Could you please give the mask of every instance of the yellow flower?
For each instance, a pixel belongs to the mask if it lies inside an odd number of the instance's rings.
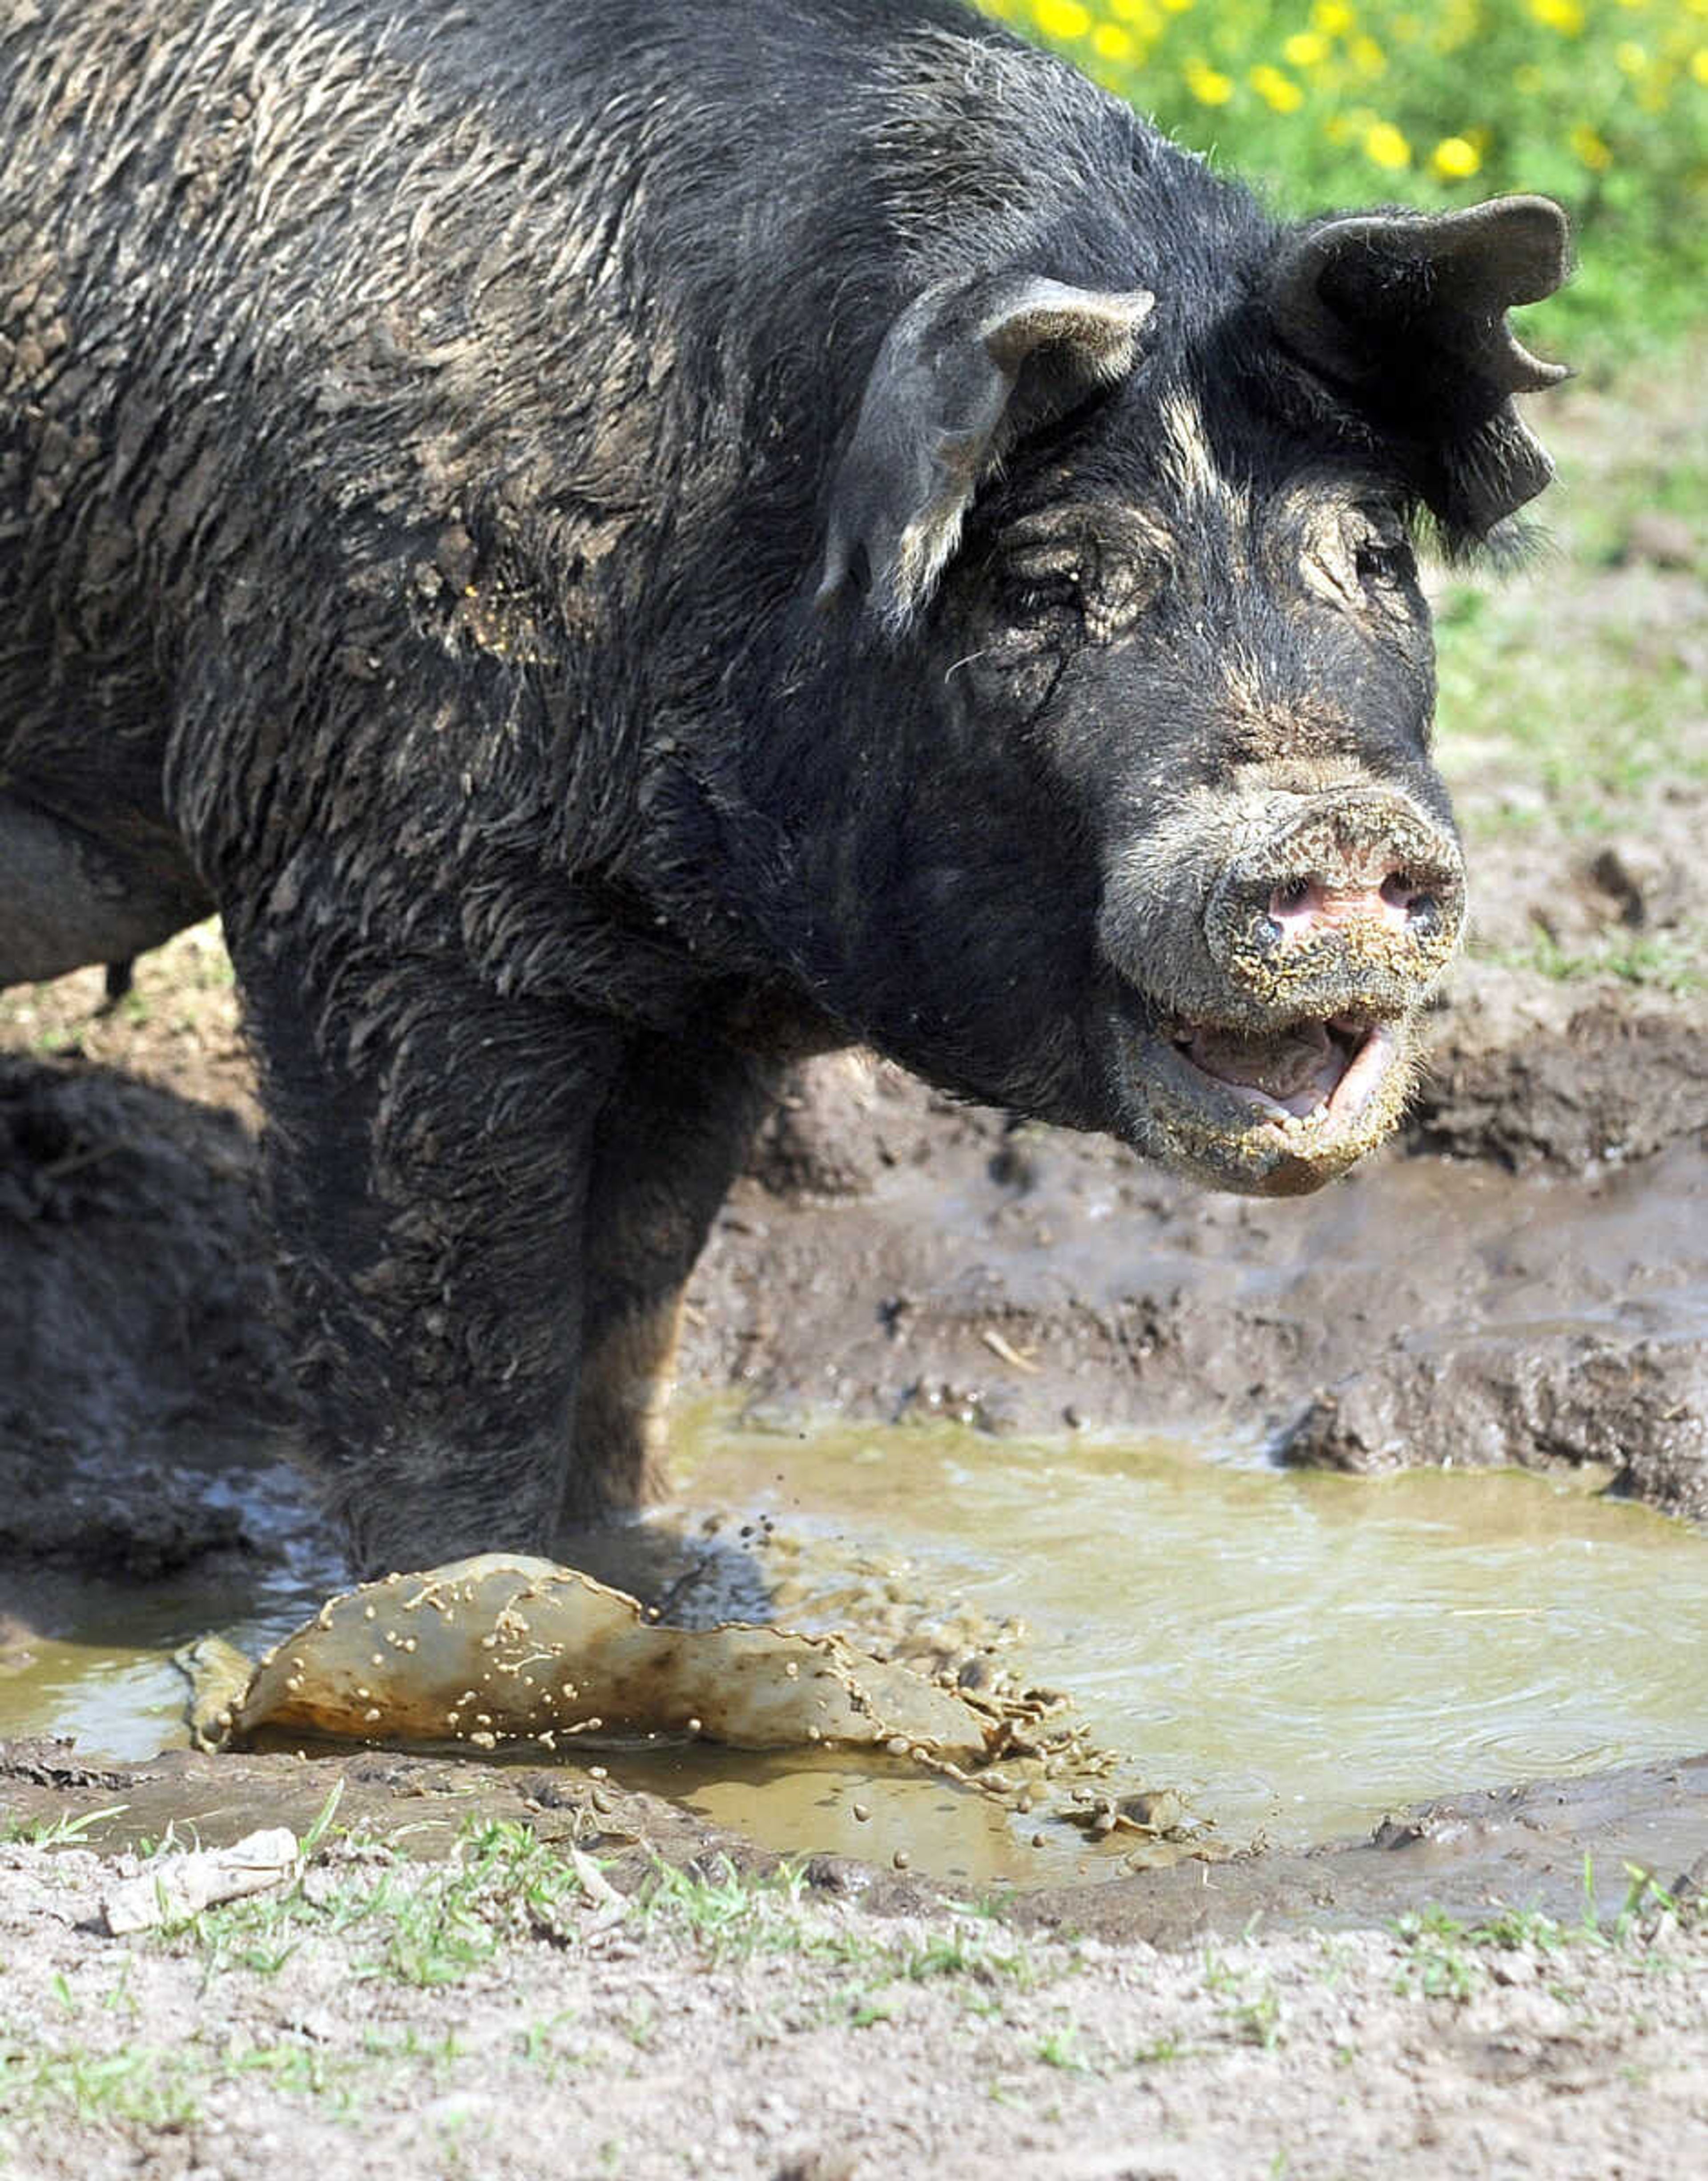
[[[1268,63],[1262,63],[1250,70],[1248,79],[1252,86],[1275,112],[1284,113],[1295,112],[1303,101],[1304,93],[1299,86],[1281,70]]]
[[[1572,150],[1582,163],[1594,172],[1604,172],[1612,163],[1612,154],[1610,148],[1594,130],[1585,124],[1579,124],[1572,129],[1568,141]]]
[[[1134,52],[1136,42],[1131,32],[1116,24],[1100,22],[1095,30],[1093,39],[1094,50],[1103,58],[1117,63],[1131,60]]]
[[[1634,78],[1645,74],[1649,63],[1649,56],[1645,47],[1635,41],[1621,41],[1615,48],[1616,62],[1623,72]]]
[[[1090,28],[1092,19],[1088,11],[1078,0],[1033,0],[1034,19],[1045,35],[1059,40],[1070,41],[1083,37]]]
[[[1194,97],[1205,105],[1219,106],[1226,103],[1231,97],[1235,87],[1231,79],[1197,57],[1186,63],[1183,72],[1187,86]]]
[[[1367,34],[1360,34],[1350,41],[1348,51],[1353,64],[1361,75],[1369,77],[1378,76],[1386,71],[1387,64],[1386,55],[1379,43]]]
[[[1708,47],[1698,47],[1692,53],[1689,64],[1691,75],[1700,84],[1708,87]]]
[[[1161,0],[1161,4],[1168,12],[1178,14],[1188,11],[1194,5],[1194,0]]]
[[[1326,58],[1330,49],[1328,39],[1318,31],[1302,31],[1290,36],[1282,45],[1283,57],[1294,67],[1308,69],[1320,63]]]
[[[1292,113],[1303,103],[1304,94],[1301,87],[1281,70],[1268,63],[1260,63],[1249,72],[1249,82],[1272,109],[1280,113]]]
[[[1217,106],[1226,103],[1231,96],[1234,87],[1231,79],[1221,72],[1201,62],[1189,63],[1185,70],[1186,80],[1193,96],[1203,104]]]
[[[1341,0],[1316,0],[1311,13],[1312,27],[1329,37],[1342,35],[1353,27],[1357,20],[1355,9]]]
[[[1529,12],[1537,21],[1568,37],[1576,37],[1581,34],[1584,25],[1584,12],[1580,0],[1529,0]]]
[[[1446,179],[1463,179],[1474,174],[1481,165],[1480,156],[1475,146],[1463,135],[1452,135],[1441,140],[1431,156],[1430,165],[1438,176]]]
[[[1154,27],[1155,19],[1154,11],[1150,0],[1106,0],[1110,14],[1120,20],[1148,30]]]
[[[1407,139],[1397,126],[1388,122],[1377,120],[1365,130],[1363,141],[1364,153],[1375,165],[1387,171],[1400,171],[1411,163],[1411,147]]]

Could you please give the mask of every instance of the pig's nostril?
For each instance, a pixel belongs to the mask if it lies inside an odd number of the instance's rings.
[[[1438,898],[1417,875],[1404,870],[1390,874],[1382,882],[1380,890],[1381,903],[1403,918],[1417,936],[1427,936],[1440,929],[1441,910]]]
[[[1276,885],[1271,893],[1269,907],[1270,917],[1276,918],[1294,914],[1310,904],[1314,889],[1311,878],[1300,875]]]
[[[1359,925],[1380,925],[1405,932],[1415,941],[1437,936],[1445,922],[1440,897],[1416,870],[1402,867],[1380,876],[1329,878],[1316,871],[1299,874],[1274,882],[1267,897],[1267,913],[1255,918],[1255,943],[1263,947],[1331,934],[1346,934]]]
[[[1391,907],[1409,913],[1424,892],[1409,873],[1395,871],[1383,880],[1380,890],[1382,900]]]
[[[1275,833],[1241,849],[1225,876],[1212,887],[1204,911],[1204,933],[1213,957],[1234,983],[1269,1002],[1286,986],[1289,1004],[1305,997],[1314,978],[1339,994],[1356,991],[1387,1008],[1410,1002],[1413,985],[1441,966],[1457,932],[1463,912],[1463,882],[1454,841],[1409,808],[1372,797],[1323,808],[1313,807]]]

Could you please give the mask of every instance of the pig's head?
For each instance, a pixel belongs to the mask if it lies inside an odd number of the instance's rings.
[[[1457,947],[1465,877],[1447,797],[1430,759],[1434,653],[1411,540],[1422,526],[1451,552],[1473,548],[1542,488],[1550,469],[1510,399],[1564,375],[1527,354],[1506,327],[1506,308],[1551,293],[1565,273],[1565,222],[1551,202],[1523,197],[1441,217],[1373,213],[1291,230],[1212,307],[1171,308],[1169,295],[1067,284],[1026,271],[933,286],[900,316],[873,367],[831,498],[819,614],[855,632],[840,671],[871,674],[889,714],[841,784],[844,848],[814,883],[858,976],[860,1029],[938,1080],[1057,1118],[1105,1129],[1202,1180],[1263,1194],[1307,1191],[1342,1171],[1395,1126],[1412,1079],[1419,1019]],[[876,746],[904,751],[900,794]]]

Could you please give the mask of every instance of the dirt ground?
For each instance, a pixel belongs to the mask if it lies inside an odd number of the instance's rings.
[[[974,1907],[897,1873],[823,1858],[793,1875],[682,1813],[572,1767],[543,1776],[416,1759],[168,1758],[132,1767],[14,1745],[0,1760],[0,2173],[25,2175],[463,2173],[488,2175],[983,2176],[1656,2175],[1708,2170],[1708,1759],[1444,1803],[1320,1853],[1200,1862]],[[884,1066],[837,1060],[802,1076],[731,1198],[691,1290],[683,1386],[733,1392],[756,1421],[953,1415],[985,1431],[1128,1432],[1187,1422],[1264,1441],[1282,1459],[1371,1471],[1409,1463],[1521,1464],[1708,1520],[1708,681],[1698,373],[1675,370],[1553,404],[1560,548],[1512,586],[1441,585],[1443,751],[1474,864],[1474,938],[1438,1020],[1434,1067],[1402,1141],[1323,1196],[1278,1206],[1194,1194],[1112,1147],[949,1104]],[[289,1411],[267,1311],[269,1245],[254,1207],[254,1092],[218,936],[198,930],[139,964],[135,991],[108,1008],[98,971],[0,999],[0,1659],[95,1574],[144,1584],[212,1566],[245,1583],[306,1548],[300,1529],[221,1494],[185,1448],[211,1427],[281,1426]],[[99,1904],[138,1844],[311,1824],[336,1783],[344,1800],[296,1891],[128,1939],[106,1934]]]
[[[0,1847],[0,1935],[8,2003],[1,2035],[18,2177],[350,2175],[762,2176],[778,2181],[899,2174],[1132,2181],[1138,2176],[1672,2176],[1700,2171],[1708,2155],[1702,2005],[1708,1922],[1649,1899],[1606,1938],[1516,1914],[1476,1936],[1435,1911],[1390,1926],[1232,1935],[1171,1949],[937,1907],[876,1913],[824,1873],[780,1886],[689,1869],[634,1897],[520,1830],[473,1835],[449,1862],[401,1864],[372,1843],[340,1844],[312,1862],[290,1907],[211,1909],[168,1936],[107,1937],[102,1905],[126,1872],[78,1847]]]

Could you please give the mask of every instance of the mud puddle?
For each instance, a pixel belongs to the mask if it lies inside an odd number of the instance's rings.
[[[1000,1677],[1066,1692],[1107,1769],[1064,1767],[1018,1807],[879,1759],[811,1753],[764,1759],[701,1745],[581,1749],[623,1786],[662,1795],[763,1848],[895,1863],[961,1885],[1066,1883],[1181,1852],[1127,1826],[1099,1841],[1086,1821],[1092,1796],[1179,1795],[1183,1830],[1199,1848],[1297,1847],[1334,1836],[1368,1835],[1385,1814],[1424,1798],[1683,1755],[1708,1737],[1701,1662],[1708,1538],[1644,1509],[1515,1472],[1411,1472],[1378,1480],[1287,1470],[1210,1441],[993,1438],[945,1423],[780,1433],[739,1428],[725,1405],[688,1407],[676,1429],[679,1499],[614,1542],[599,1572],[668,1601],[671,1618],[773,1617],[808,1632],[830,1629],[948,1679]],[[332,1573],[275,1466],[212,1488],[246,1494],[245,1521],[269,1521],[288,1548],[270,1572],[241,1565],[136,1588],[42,1576],[6,1585],[12,1632],[0,1620],[0,1736],[71,1735],[84,1758],[141,1759],[185,1742],[176,1648],[212,1629],[256,1652],[317,1606]]]
[[[741,1537],[767,1570],[778,1617],[807,1629],[836,1626],[952,1672],[992,1659],[1006,1672],[1066,1692],[1114,1764],[1104,1792],[1176,1792],[1201,1838],[1229,1848],[1289,1847],[1369,1831],[1387,1814],[1420,1799],[1545,1776],[1581,1775],[1694,1750],[1708,1734],[1708,1698],[1701,1672],[1708,1538],[1645,1509],[1516,1472],[1413,1471],[1378,1480],[1290,1471],[1208,1441],[997,1440],[952,1426],[818,1430],[806,1437],[741,1431],[702,1410],[681,1439],[685,1500],[743,1510],[715,1521],[715,1538]],[[1151,1854],[1124,1830],[1093,1848],[1076,1826],[1030,1814],[979,1808],[934,1781],[876,1781],[829,1759],[736,1770],[719,1753],[695,1750],[624,1774],[775,1847],[794,1843],[885,1861],[899,1849],[916,1867],[967,1882],[1058,1880]]]

